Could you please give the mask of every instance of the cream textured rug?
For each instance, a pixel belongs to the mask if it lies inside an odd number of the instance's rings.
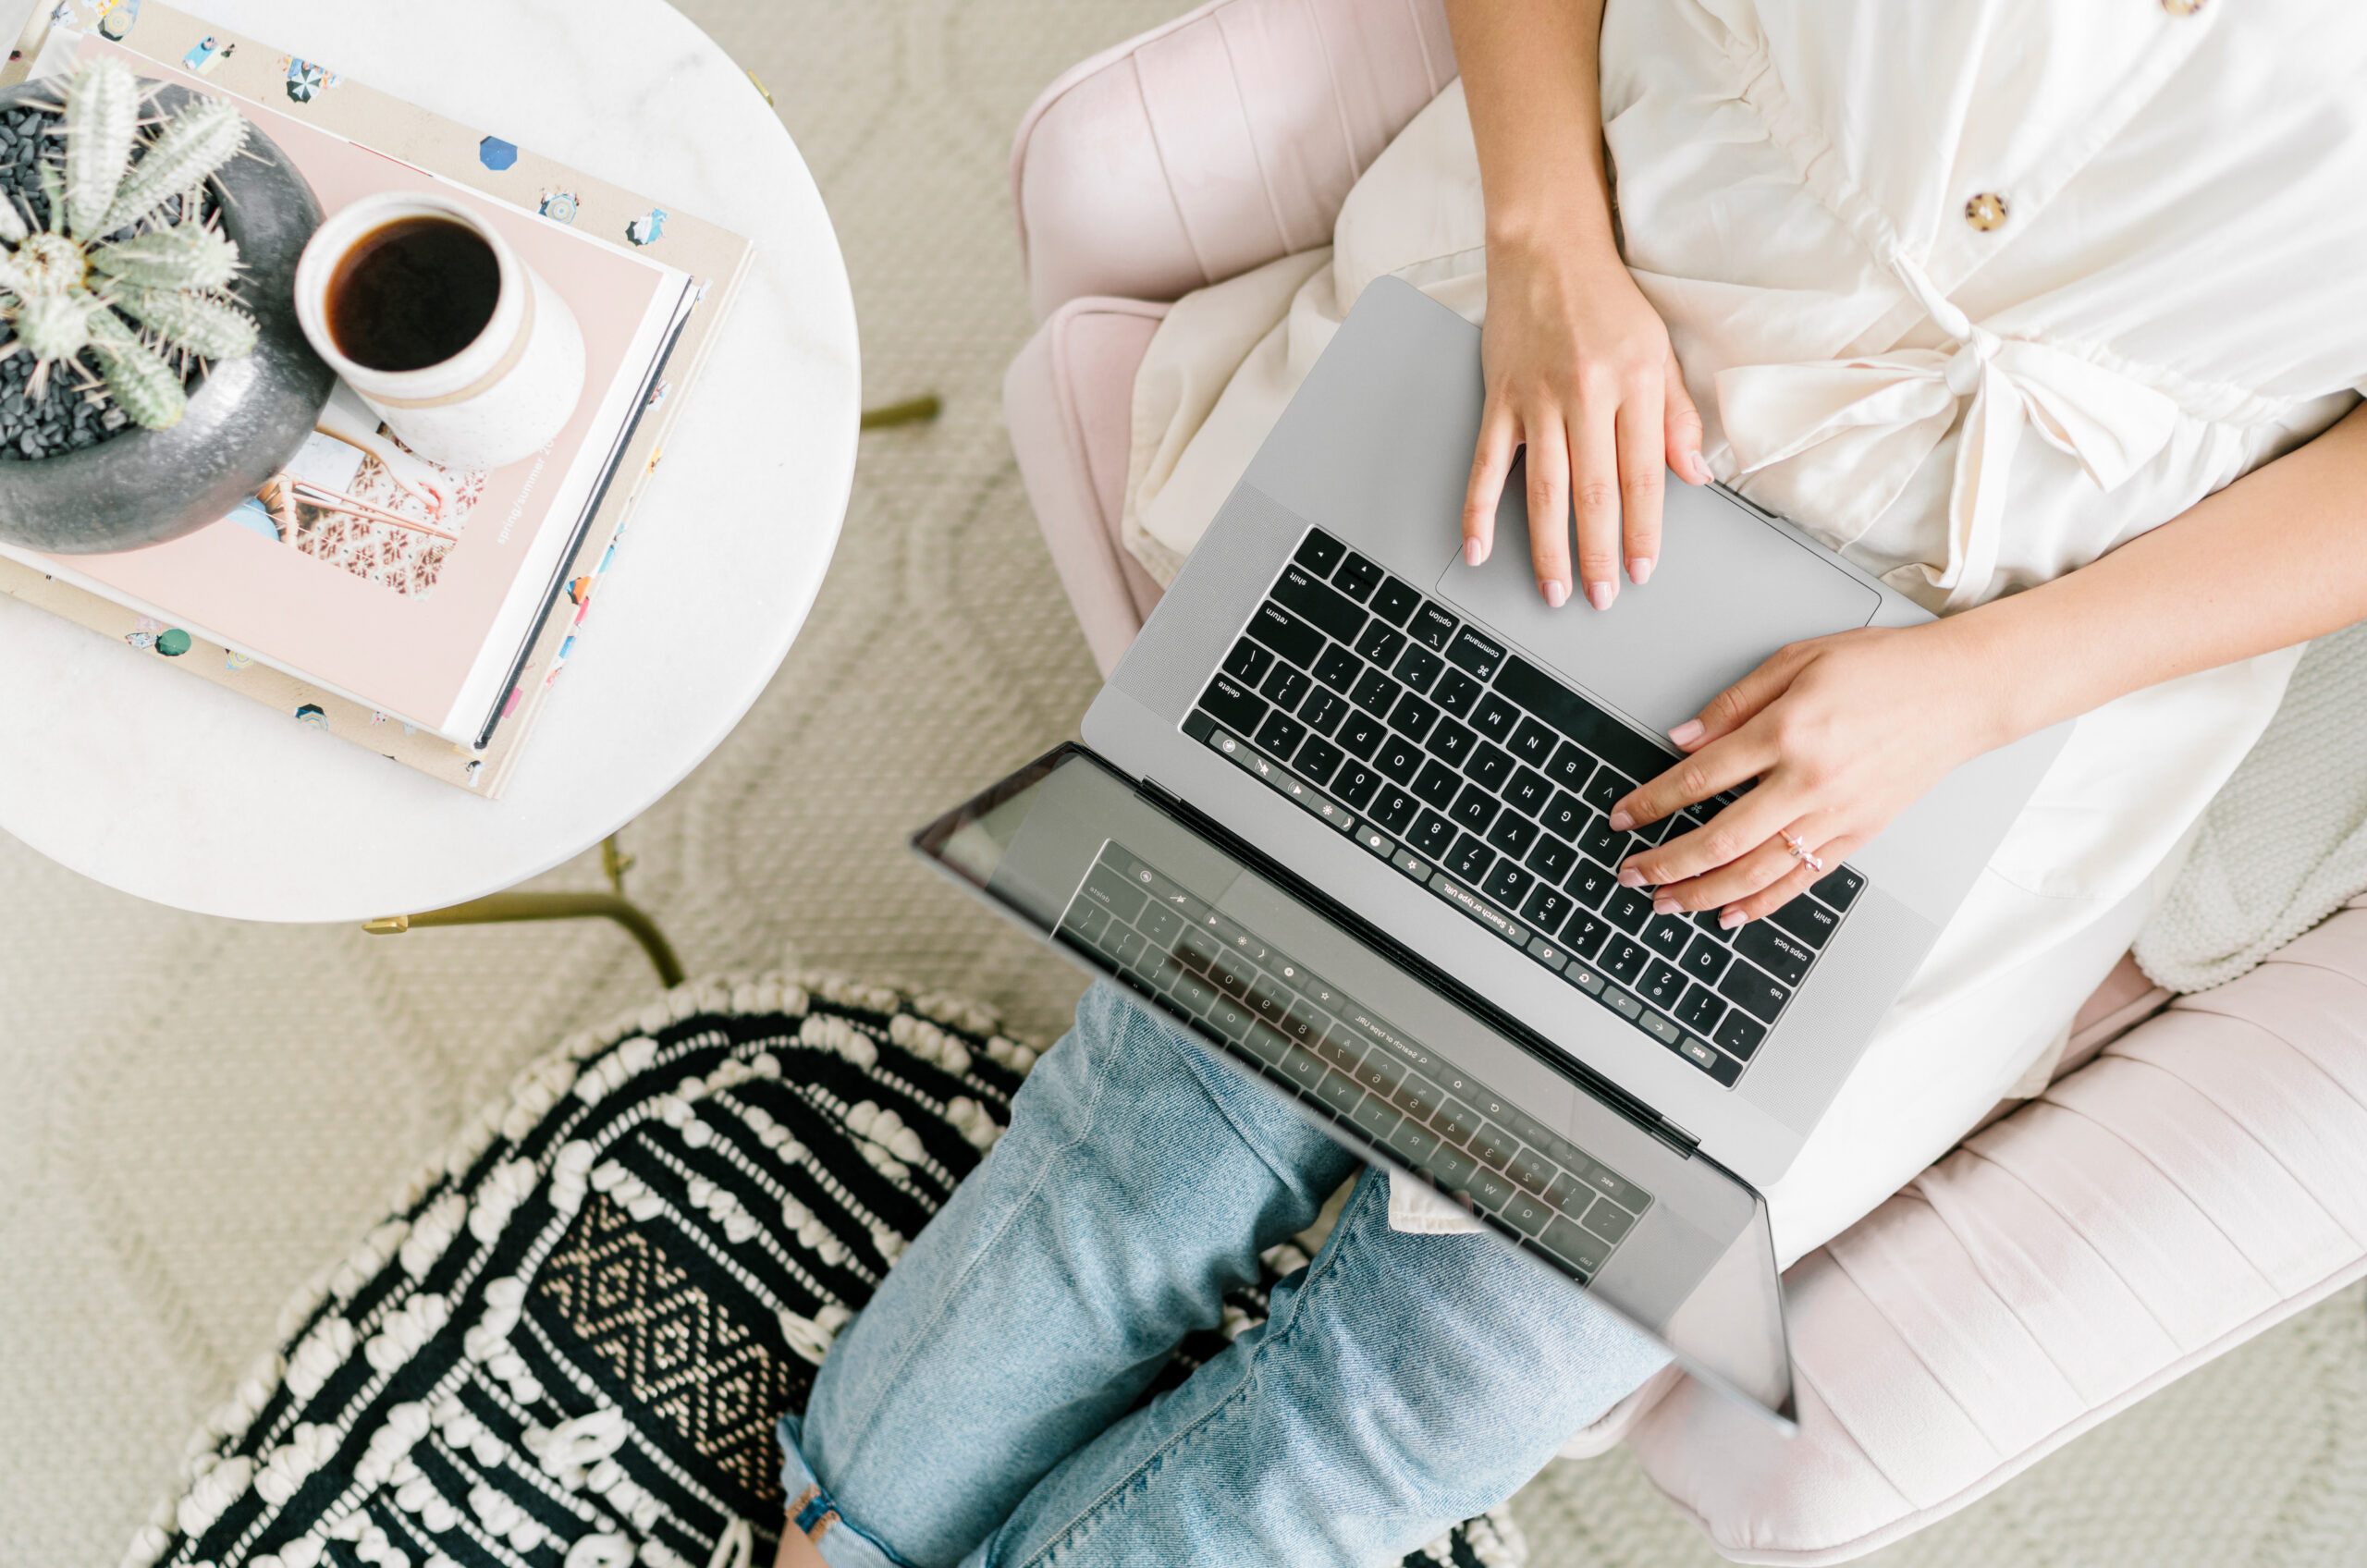
[[[831,203],[853,276],[872,402],[938,389],[947,410],[935,428],[868,435],[837,564],[786,668],[728,744],[627,835],[633,893],[656,912],[693,970],[772,967],[786,953],[847,973],[902,974],[997,1001],[1016,1029],[1055,1035],[1080,985],[1072,973],[938,884],[905,857],[901,836],[938,809],[1070,733],[1097,682],[1035,532],[999,420],[1000,370],[1028,332],[1006,199],[1009,136],[1032,95],[1069,63],[1173,13],[1174,0],[693,0],[688,10],[771,89]],[[630,941],[596,925],[437,930],[377,939],[351,928],[279,928],[195,919],[106,891],[0,838],[0,1568],[106,1568],[162,1488],[199,1414],[263,1346],[290,1286],[348,1244],[385,1202],[386,1190],[530,1055],[656,988]],[[2153,1568],[2355,1568],[2367,1558],[2367,1348],[2353,1292],[2125,1415],[1981,1506],[1876,1561],[2001,1568],[2139,1563]],[[1623,1456],[1552,1470],[1520,1501],[1540,1566],[1711,1562],[1707,1549]],[[597,887],[589,856],[542,885]]]

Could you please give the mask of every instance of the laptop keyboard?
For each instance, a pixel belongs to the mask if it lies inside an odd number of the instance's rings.
[[[1631,833],[1612,830],[1605,815],[1621,797],[1674,760],[1653,741],[1321,530],[1311,529],[1184,721],[1184,729],[1508,942],[1723,1086],[1735,1085],[1864,888],[1862,874],[1843,864],[1772,915],[1724,932],[1713,912],[1656,916],[1649,891],[1617,886],[1616,867],[1636,850],[1698,827],[1735,796],[1731,792]]]
[[[1376,1145],[1524,1244],[1546,1253],[1586,1283],[1598,1274],[1653,1201],[1650,1194],[1511,1106],[1272,945],[1222,914],[1113,841],[1107,844],[1058,924],[1057,932],[1165,1010],[1238,1047],[1234,1057],[1321,1117],[1355,1130],[1357,1145]]]

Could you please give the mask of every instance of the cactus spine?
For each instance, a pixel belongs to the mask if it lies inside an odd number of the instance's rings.
[[[15,328],[16,342],[0,348],[0,355],[23,348],[35,357],[31,391],[41,396],[53,367],[86,355],[97,374],[95,387],[143,428],[165,429],[178,423],[187,408],[183,382],[189,361],[239,358],[255,349],[257,325],[227,293],[239,263],[235,242],[200,221],[198,192],[243,145],[247,121],[227,103],[204,97],[186,105],[148,140],[137,163],[142,95],[137,80],[118,63],[98,60],[80,68],[63,95],[62,156],[42,159],[37,177],[47,216],[39,229],[31,226],[12,201],[0,200],[0,315]],[[164,210],[176,196],[184,198],[169,224]]]

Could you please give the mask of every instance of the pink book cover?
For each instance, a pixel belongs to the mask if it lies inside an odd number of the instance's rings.
[[[94,35],[80,38],[76,56],[115,55],[141,73],[227,99],[290,155],[313,186],[325,215],[362,197],[395,190],[436,190],[470,203],[571,304],[583,334],[587,363],[585,394],[567,429],[538,456],[493,471],[447,471],[402,449],[341,383],[325,423],[376,434],[358,444],[316,435],[288,466],[291,472],[372,508],[428,522],[450,541],[333,508],[284,504],[275,512],[253,501],[226,519],[164,544],[111,555],[50,557],[7,549],[18,560],[135,607],[163,614],[229,647],[440,734],[471,741],[498,698],[543,599],[684,295],[685,276],[169,67]]]

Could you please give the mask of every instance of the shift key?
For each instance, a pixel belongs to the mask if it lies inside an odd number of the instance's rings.
[[[1733,937],[1733,947],[1785,983],[1796,986],[1804,979],[1814,958],[1814,949],[1765,920],[1748,922]]]

